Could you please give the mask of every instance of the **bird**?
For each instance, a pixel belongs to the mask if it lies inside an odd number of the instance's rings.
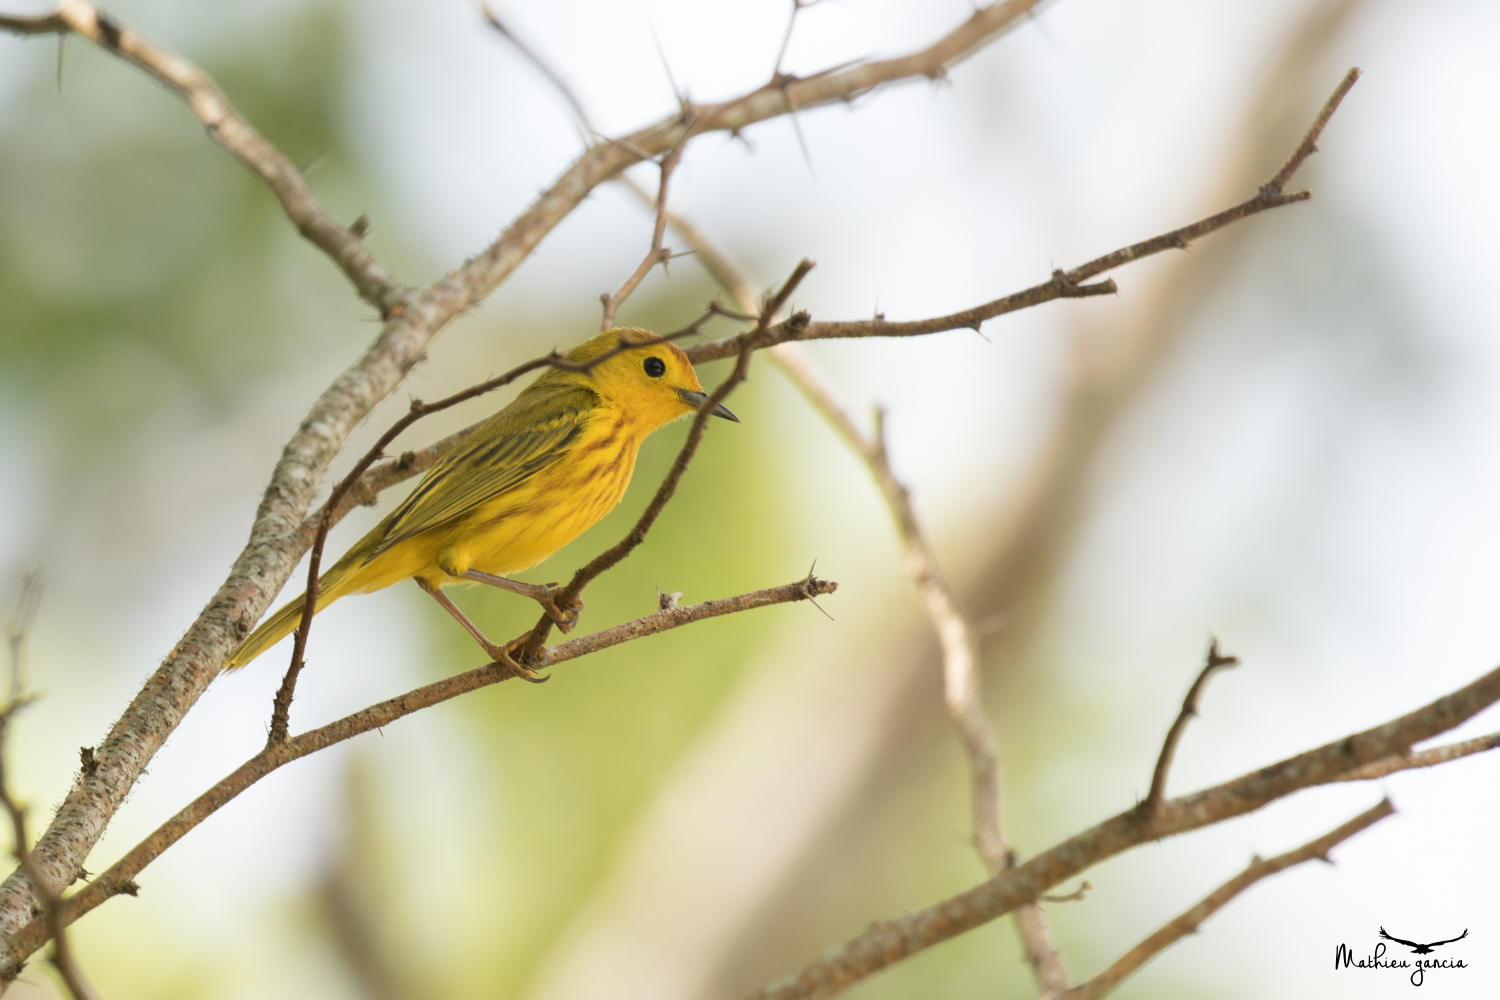
[[[582,609],[581,599],[559,608],[556,585],[538,585],[507,579],[507,575],[532,567],[581,534],[617,505],[627,489],[642,441],[659,427],[697,411],[708,399],[685,352],[644,328],[608,329],[563,355],[570,367],[549,367],[502,409],[479,425],[431,468],[409,495],[320,577],[314,615],[346,595],[376,591],[410,578],[457,620],[493,660],[504,663],[529,680],[544,680],[509,656],[526,637],[502,645],[492,642],[442,591],[447,585],[478,582],[535,599],[564,632],[575,624]],[[243,667],[301,624],[306,594],[287,603],[243,640],[225,661],[224,671]],[[739,418],[720,403],[710,413],[737,423]]]
[[[1421,944],[1392,936],[1381,926],[1380,931],[1380,937],[1411,947],[1415,954],[1430,954],[1436,948],[1442,945],[1455,942],[1467,937],[1468,929],[1455,938]]]

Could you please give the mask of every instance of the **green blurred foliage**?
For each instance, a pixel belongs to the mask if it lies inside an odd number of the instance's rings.
[[[59,94],[51,72],[36,73],[0,124],[0,344],[0,382],[36,416],[35,426],[55,439],[50,451],[84,467],[182,398],[212,417],[232,411],[255,381],[294,363],[349,345],[350,322],[329,322],[334,315],[358,316],[339,274],[291,229],[265,185],[206,136],[187,109],[142,74],[75,38],[67,46]],[[333,6],[300,7],[277,26],[278,45],[256,45],[253,37],[220,38],[217,47],[195,55],[264,134],[309,171],[314,188],[336,211],[361,199],[339,123],[347,54],[345,22]]]

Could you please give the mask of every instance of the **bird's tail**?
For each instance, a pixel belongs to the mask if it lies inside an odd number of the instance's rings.
[[[299,595],[263,621],[234,651],[226,661],[222,669],[226,671],[237,669],[246,665],[301,624],[305,601],[305,593]],[[321,576],[314,614],[323,610],[341,597],[358,589],[358,571],[363,565],[362,553],[352,552]]]

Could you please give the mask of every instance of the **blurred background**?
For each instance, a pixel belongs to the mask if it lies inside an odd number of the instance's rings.
[[[1002,746],[1010,837],[1028,855],[1134,803],[1212,633],[1245,662],[1214,682],[1177,758],[1172,792],[1205,786],[1400,713],[1472,680],[1500,657],[1500,346],[1492,294],[1500,200],[1500,9],[1491,3],[1339,0],[1229,4],[1060,0],[935,84],[905,84],[826,110],[775,121],[690,146],[672,198],[767,287],[807,256],[820,262],[795,299],[819,318],[920,318],[974,305],[1246,198],[1272,175],[1348,66],[1366,71],[1296,182],[1319,195],[1118,273],[1119,296],[1058,303],[933,338],[811,346],[854,412],[886,405],[892,456],[985,640],[987,694]],[[744,424],[716,427],[645,548],[588,590],[588,630],[653,611],[656,586],[695,602],[795,580],[811,565],[841,585],[824,616],[800,603],[716,620],[566,664],[546,687],[506,684],[461,698],[286,768],[246,792],[143,872],[140,898],[111,901],[74,929],[83,967],[107,998],[731,998],[793,969],[867,926],[978,883],[963,760],[942,710],[936,649],[869,477],[779,374],[762,362],[732,402]],[[157,84],[79,40],[58,42],[0,37],[0,591],[8,607],[30,566],[46,577],[29,670],[44,699],[23,716],[8,751],[38,828],[93,745],[227,573],[280,449],[314,397],[378,332],[340,274],[287,224],[269,195]],[[117,0],[110,11],[207,68],[344,221],[368,213],[372,247],[407,284],[429,282],[483,247],[582,147],[567,105],[466,2]],[[1483,755],[1436,770],[1310,792],[1212,830],[1143,848],[1091,871],[1087,901],[1046,907],[1074,981],[1083,980],[1248,862],[1311,840],[1390,793],[1401,813],[1335,851],[1336,866],[1305,866],[1259,885],[1121,987],[1118,997],[1385,997],[1412,990],[1402,974],[1331,970],[1337,943],[1368,952],[1378,926],[1423,941],[1469,932],[1466,970],[1429,973],[1424,996],[1494,994],[1497,760]],[[675,109],[670,76],[697,101],[725,98],[766,81],[790,4],[572,0],[499,9],[571,81],[601,132],[618,135]],[[372,440],[414,396],[435,398],[597,329],[597,293],[616,287],[648,247],[651,221],[627,189],[610,184],[593,195],[482,308],[455,323],[355,442]],[[319,619],[291,722],[296,732],[479,662],[474,646],[415,586],[343,601]],[[97,872],[262,745],[285,648],[213,686],[153,764],[89,861]],[[793,74],[923,46],[968,16],[968,2],[845,0],[803,12],[783,66]],[[857,998],[1035,996],[1008,922],[994,922],[855,987]],[[628,529],[681,442],[681,424],[647,443],[632,491],[614,515],[524,578],[561,579]],[[715,293],[688,257],[653,275],[620,314],[627,323],[675,330]],[[458,597],[492,636],[518,634],[535,610],[509,594],[470,589]],[[402,444],[424,444],[498,406],[491,398],[420,424]],[[51,973],[36,961],[13,997],[54,997]],[[355,512],[333,535],[338,552],[386,508]],[[1444,741],[1497,728],[1489,712]]]

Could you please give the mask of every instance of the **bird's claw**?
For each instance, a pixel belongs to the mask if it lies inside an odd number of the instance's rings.
[[[565,609],[557,604],[556,596],[564,589],[556,584],[549,584],[544,595],[537,598],[545,613],[556,625],[560,631],[566,634],[572,630],[578,621],[584,606],[581,596],[575,594]]]
[[[530,637],[529,633],[491,651],[494,660],[510,670],[514,676],[533,684],[540,684],[550,680],[551,674],[540,674],[535,670],[520,663],[511,654],[524,646]]]

